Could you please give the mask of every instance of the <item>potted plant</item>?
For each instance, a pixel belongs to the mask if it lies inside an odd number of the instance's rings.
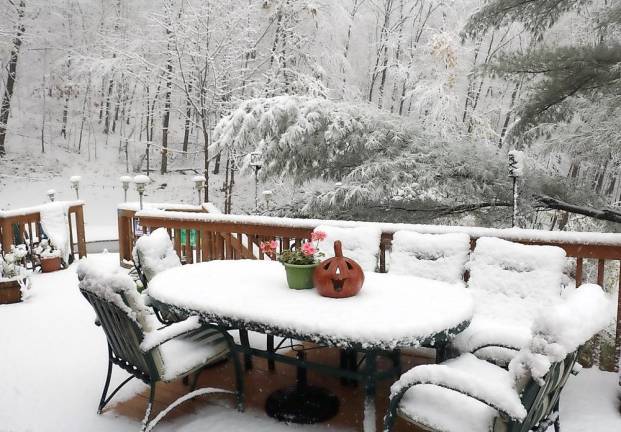
[[[277,242],[274,240],[267,242],[261,242],[260,247],[261,251],[272,257],[276,257],[284,265],[288,284],[290,289],[308,289],[313,288],[313,273],[315,269],[320,262],[320,259],[324,254],[318,250],[318,242],[326,238],[325,232],[317,231],[312,233],[310,239],[303,242],[300,248],[283,250],[280,254],[276,254]]]
[[[13,246],[10,253],[0,254],[0,304],[16,303],[21,301],[26,297],[27,291],[30,287],[29,274],[25,264],[25,259],[27,252],[25,245],[19,245],[16,247]]]
[[[40,264],[42,273],[53,272],[61,269],[62,265],[61,254],[60,250],[54,248],[51,244],[48,239],[42,239],[37,247],[35,248],[34,253],[38,257]]]

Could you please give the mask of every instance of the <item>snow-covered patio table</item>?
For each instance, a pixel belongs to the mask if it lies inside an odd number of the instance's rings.
[[[399,373],[398,361],[392,369],[378,371],[375,357],[387,353],[392,354],[401,347],[442,346],[454,335],[467,327],[473,313],[473,300],[462,284],[451,284],[421,278],[366,272],[363,289],[357,296],[345,299],[322,298],[315,290],[292,290],[288,288],[283,267],[278,262],[245,260],[233,261],[212,261],[172,268],[159,274],[150,282],[148,292],[155,306],[198,315],[205,321],[227,330],[234,329],[254,331],[326,345],[355,349],[366,354],[365,366],[358,371],[344,370],[303,361],[302,367],[312,368],[364,382],[366,395],[364,431],[375,431],[375,383],[378,379],[395,378]],[[241,352],[296,364],[296,359],[272,352],[252,348],[243,342],[234,348]]]

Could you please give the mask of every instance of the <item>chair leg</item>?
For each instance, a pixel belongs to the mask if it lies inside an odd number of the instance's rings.
[[[560,422],[560,410],[559,403],[558,399],[555,408],[555,410],[557,414],[557,416],[554,422],[554,430],[555,432],[559,432],[561,431]]]
[[[274,347],[274,335],[269,334],[268,336],[267,334],[267,350],[270,354],[275,352]],[[274,371],[275,369],[275,362],[273,358],[268,358],[268,370],[270,371]]]
[[[109,348],[109,352],[108,367],[106,379],[103,391],[100,400],[98,407],[97,414],[101,414],[102,411],[107,402],[106,398],[107,392],[109,388],[111,377],[112,368],[113,364],[111,360],[110,347]]]
[[[196,387],[199,376],[202,370],[203,369],[199,369],[192,377],[192,379],[190,385],[190,392],[196,390]]]
[[[145,416],[142,423],[142,427],[141,432],[145,432],[146,431],[150,421],[151,413],[153,405],[156,387],[156,383],[154,382],[152,383],[151,384],[150,391],[150,395],[147,407],[145,412]]]

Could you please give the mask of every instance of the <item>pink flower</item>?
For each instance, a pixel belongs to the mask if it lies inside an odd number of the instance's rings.
[[[311,240],[314,241],[323,241],[327,236],[327,234],[325,232],[321,231],[315,231],[311,233]]]
[[[301,248],[302,252],[305,256],[310,256],[314,255],[317,251],[317,249],[310,243],[304,243]]]
[[[275,252],[277,248],[277,243],[274,239],[270,241],[266,242],[261,242],[260,244],[260,248],[261,252],[268,254],[271,254]]]

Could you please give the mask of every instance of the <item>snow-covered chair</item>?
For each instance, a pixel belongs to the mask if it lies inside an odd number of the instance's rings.
[[[97,317],[96,325],[101,326],[106,336],[108,348],[108,372],[98,407],[99,414],[117,391],[133,378],[138,378],[150,386],[150,395],[143,423],[142,431],[149,429],[174,406],[190,398],[203,394],[227,391],[211,388],[194,390],[199,373],[205,367],[230,357],[234,359],[236,370],[238,399],[240,403],[240,376],[241,372],[236,356],[231,354],[231,336],[227,333],[201,323],[198,317],[192,317],[157,330],[157,323],[150,308],[145,305],[141,294],[137,292],[135,283],[127,273],[122,272],[119,268],[102,269],[84,259],[78,267],[79,289],[94,309]],[[193,375],[191,393],[177,400],[155,418],[150,418],[157,382],[168,382]],[[113,364],[128,372],[130,376],[108,395]]]
[[[379,228],[370,226],[351,227],[338,227],[327,225],[320,225],[313,230],[326,233],[326,238],[318,243],[319,249],[325,254],[325,258],[334,257],[334,241],[339,240],[341,241],[344,256],[348,257],[356,261],[362,268],[366,272],[372,272],[376,271],[378,264],[378,257],[380,249],[381,231]]]
[[[415,367],[404,374],[391,388],[389,409],[384,422],[384,432],[391,432],[397,415],[425,430],[443,432],[507,432],[546,431],[553,423],[557,432],[560,428],[558,407],[560,394],[571,372],[579,370],[575,363],[580,347],[594,335],[610,323],[614,315],[613,303],[598,285],[583,285],[569,295],[567,299],[541,312],[533,326],[534,337],[529,348],[521,349],[506,369],[467,353],[438,365],[424,365]]]
[[[470,250],[470,238],[467,234],[459,233],[437,234],[423,234],[411,231],[396,231],[393,236],[388,272],[392,274],[409,275],[453,283],[463,282],[464,273]]]
[[[165,228],[158,228],[151,233],[142,236],[137,240],[132,252],[134,266],[130,273],[135,279],[141,290],[148,289],[148,283],[159,273],[165,270],[183,265],[174,249],[173,244],[167,231]],[[169,310],[164,310],[154,309],[157,317],[162,323],[169,324],[180,321],[187,318]]]
[[[527,346],[532,338],[531,327],[534,319],[542,309],[557,303],[561,298],[563,287],[562,282],[565,263],[565,253],[563,249],[552,246],[523,245],[496,238],[484,237],[478,239],[468,265],[470,273],[468,284],[475,301],[475,309],[473,318],[468,328],[453,339],[453,347],[462,353],[468,352],[497,363],[506,365],[517,351]]]
[[[174,249],[173,244],[167,231],[165,228],[158,228],[151,233],[142,236],[137,240],[132,252],[132,257],[134,262],[134,266],[145,289],[149,281],[159,273],[170,268],[181,266],[181,262]]]

